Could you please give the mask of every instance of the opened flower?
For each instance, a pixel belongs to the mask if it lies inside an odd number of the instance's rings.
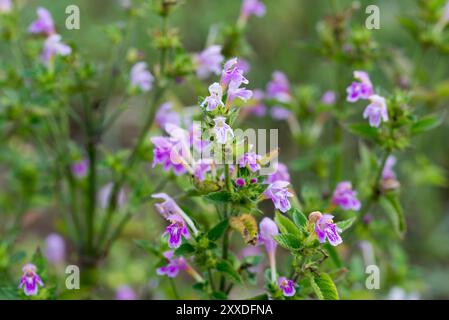
[[[172,110],[173,108],[172,104],[169,102],[168,102],[161,104],[155,116],[155,121],[157,125],[161,128],[165,128],[168,123],[178,126],[180,125],[181,121],[179,113],[176,112]]]
[[[357,211],[361,208],[361,204],[357,197],[357,193],[352,188],[351,182],[347,181],[342,182],[338,183],[332,197],[332,204],[340,206],[343,210],[352,210]]]
[[[336,95],[334,91],[327,91],[322,95],[321,99],[321,103],[325,104],[326,105],[333,105],[336,101]]]
[[[44,253],[46,258],[49,262],[54,264],[58,264],[64,261],[66,252],[65,247],[65,242],[63,237],[58,234],[53,233],[48,236],[45,241],[45,249]]]
[[[266,217],[261,220],[259,227],[259,236],[258,243],[264,245],[268,255],[270,263],[271,273],[272,282],[275,282],[276,278],[276,260],[275,256],[277,244],[274,238],[276,236],[280,233],[276,224],[272,219]]]
[[[276,171],[268,176],[265,182],[270,184],[275,182],[278,181],[290,181],[290,176],[288,172],[288,169],[286,165],[282,163],[277,163],[276,166]]]
[[[278,101],[286,103],[290,102],[291,98],[290,89],[290,85],[286,75],[282,72],[278,71],[274,71],[272,75],[272,80],[267,84],[266,93],[267,98],[272,99],[278,100]]]
[[[214,128],[215,135],[217,139],[216,141],[221,144],[226,144],[229,136],[233,138],[234,134],[232,128],[227,124],[226,123],[226,118],[221,116],[214,118],[215,125]]]
[[[295,288],[295,282],[286,278],[287,277],[279,277],[278,282],[278,286],[282,291],[284,296],[289,297],[294,296],[296,291]]]
[[[229,84],[228,91],[228,100],[230,103],[234,101],[237,97],[238,98],[246,102],[247,101],[252,98],[253,93],[252,91],[245,88],[240,88],[238,83],[234,82],[230,82]]]
[[[83,159],[72,164],[71,169],[73,175],[78,178],[81,178],[87,175],[88,170],[89,166],[89,161],[85,159]]]
[[[25,295],[29,296],[33,296],[37,294],[38,292],[38,286],[44,287],[44,284],[41,279],[36,272],[36,266],[33,264],[29,263],[24,266],[22,270],[24,273],[22,277],[19,286],[19,290],[23,287]]]
[[[250,171],[255,172],[256,172],[262,168],[258,162],[258,161],[261,157],[261,156],[253,152],[248,152],[243,155],[238,161],[239,167],[242,168],[247,167]]]
[[[219,83],[216,82],[209,86],[209,91],[210,95],[204,99],[204,100],[201,105],[202,106],[206,105],[206,110],[211,111],[220,106],[224,107],[224,104],[222,100],[223,93],[223,89]]]
[[[246,20],[249,16],[254,15],[260,17],[264,16],[266,12],[266,8],[263,2],[259,0],[244,0],[242,5],[241,12],[241,17]]]
[[[338,228],[336,224],[333,223],[333,216],[328,214],[323,214],[316,222],[315,227],[315,231],[317,235],[318,239],[320,243],[324,243],[327,239],[332,246],[336,246],[342,243],[342,239],[339,234],[342,232],[340,228]]]
[[[225,63],[221,78],[220,84],[223,86],[226,86],[231,82],[235,83],[232,85],[237,88],[243,83],[244,84],[248,84],[249,82],[244,76],[244,71],[239,64],[237,58],[232,58]]]
[[[168,251],[163,253],[164,257],[168,260],[168,264],[164,266],[157,269],[156,271],[158,275],[165,275],[171,278],[175,278],[181,270],[186,270],[187,266],[186,260],[182,257],[177,257],[179,258],[174,257],[174,252],[172,251]]]
[[[265,196],[273,201],[275,208],[285,213],[292,207],[288,198],[293,196],[293,194],[289,192],[288,187],[290,183],[287,181],[278,180],[268,186],[268,187],[264,193]]]
[[[378,95],[373,95],[369,98],[371,102],[364,111],[363,116],[366,120],[367,117],[369,119],[369,123],[371,127],[379,127],[381,122],[381,121],[388,122],[388,115],[387,106],[384,98]]]
[[[33,22],[32,23],[27,30],[31,33],[38,34],[43,34],[48,36],[53,34],[55,33],[55,29],[53,19],[50,12],[46,9],[42,7],[38,7],[36,11],[38,18],[38,19]]]
[[[50,62],[53,58],[54,57],[58,55],[61,56],[66,56],[71,54],[72,50],[68,45],[64,44],[61,40],[61,36],[57,34],[52,34],[46,39],[44,43],[44,47],[41,56],[41,58],[44,64],[48,66]]]
[[[368,99],[373,93],[373,86],[367,73],[363,71],[354,71],[354,77],[360,82],[353,82],[347,89],[347,102],[355,102],[361,99]]]
[[[202,159],[198,160],[194,167],[194,175],[196,179],[201,182],[202,181],[204,181],[206,177],[206,173],[209,171],[211,171],[213,160],[211,159]]]
[[[194,56],[194,61],[196,68],[196,72],[199,79],[204,79],[213,74],[219,75],[221,71],[221,65],[224,59],[223,55],[220,53],[222,48],[218,45],[212,45],[207,48]]]
[[[147,69],[147,64],[144,62],[137,62],[132,68],[130,74],[131,81],[131,85],[134,87],[140,88],[141,90],[145,92],[151,90],[152,86],[153,86],[154,78],[152,74]]]

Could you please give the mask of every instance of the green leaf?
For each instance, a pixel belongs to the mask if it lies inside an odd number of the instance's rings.
[[[227,300],[228,298],[227,294],[224,292],[220,291],[216,291],[212,293],[212,297],[217,300]]]
[[[397,194],[388,194],[381,198],[380,202],[392,221],[396,232],[402,238],[406,231],[406,224],[404,215],[403,210],[398,198]]]
[[[308,221],[307,217],[304,214],[304,213],[295,208],[294,208],[289,211],[292,216],[294,222],[298,227],[303,228],[305,229]]]
[[[333,281],[329,275],[325,273],[321,273],[319,276],[313,275],[315,276],[310,276],[310,283],[315,293],[320,300],[339,300],[339,295],[336,287]]]
[[[347,129],[352,133],[358,136],[360,136],[366,138],[370,138],[374,139],[378,137],[378,132],[377,128],[372,127],[368,124],[364,123],[358,123],[354,124],[347,125]]]
[[[229,226],[229,222],[228,219],[222,221],[215,226],[208,232],[207,236],[211,241],[215,241],[221,237]]]
[[[187,256],[194,253],[195,252],[195,248],[190,244],[188,243],[184,243],[174,251],[174,254],[177,256]]]
[[[412,124],[411,129],[411,133],[415,135],[435,128],[442,124],[444,118],[440,115],[434,114],[432,115],[428,115],[423,117]]]
[[[209,194],[205,196],[206,199],[217,203],[226,203],[231,201],[232,200],[232,196],[229,192],[225,191],[217,191],[219,192],[214,192]]]
[[[296,250],[300,249],[302,244],[300,240],[295,236],[291,234],[286,233],[283,234],[281,234],[274,237],[275,241],[281,246],[287,249],[292,250]]]
[[[326,243],[322,245],[328,253],[331,259],[337,268],[341,268],[342,266],[343,265],[339,255],[334,246],[333,246],[328,243]]]
[[[301,237],[301,233],[297,226],[288,218],[276,211],[275,216],[275,221],[280,230],[282,234],[291,234],[297,237]]]
[[[356,217],[352,217],[352,218],[346,220],[340,221],[336,223],[337,227],[344,231],[350,228],[356,220]]]
[[[234,281],[238,283],[242,283],[242,281],[240,276],[238,272],[234,269],[230,263],[231,262],[226,261],[222,260],[224,261],[220,261],[216,266],[216,269],[221,272],[227,275]]]

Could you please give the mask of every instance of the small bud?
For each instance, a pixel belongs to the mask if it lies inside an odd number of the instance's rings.
[[[246,184],[244,179],[242,178],[237,178],[235,182],[238,187],[242,187],[246,185],[244,184]]]
[[[310,223],[314,223],[320,219],[321,219],[322,215],[322,213],[318,211],[313,211],[315,212],[310,213],[308,219]]]

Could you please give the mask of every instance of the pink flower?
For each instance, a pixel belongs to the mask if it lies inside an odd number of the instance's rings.
[[[115,298],[117,300],[137,300],[137,298],[136,294],[132,288],[126,285],[122,285],[116,289],[116,293]]]
[[[239,167],[242,168],[247,167],[251,172],[255,172],[261,169],[261,165],[257,161],[262,157],[253,152],[248,152],[243,155],[238,161]]]
[[[31,33],[38,34],[44,34],[48,36],[53,34],[55,33],[55,29],[53,20],[50,12],[46,9],[42,7],[38,7],[36,11],[37,13],[38,19],[33,22],[32,23],[27,30]]]
[[[199,159],[195,165],[194,170],[194,175],[196,179],[201,182],[205,180],[206,174],[208,171],[212,171],[211,170],[212,159]]]
[[[315,231],[317,235],[318,239],[320,243],[324,243],[327,239],[332,246],[336,246],[342,243],[342,239],[339,234],[341,231],[332,220],[333,216],[328,214],[323,214],[321,218],[316,222],[315,227]]]
[[[44,284],[39,276],[37,275],[36,270],[36,266],[30,263],[29,263],[24,266],[22,270],[24,273],[20,281],[19,288],[19,289],[23,287],[25,295],[30,296],[32,296],[37,295],[38,291],[38,286],[44,287]]]
[[[187,228],[186,222],[184,221],[183,217],[177,214],[173,214],[168,216],[167,215],[167,219],[170,223],[170,225],[166,227],[164,234],[168,234],[169,236],[168,240],[168,244],[170,248],[177,248],[181,245],[182,237],[186,239],[190,239],[190,234]]]
[[[64,261],[65,259],[65,242],[63,237],[62,237],[58,234],[53,233],[48,236],[45,241],[45,250],[44,252],[45,256],[49,262],[54,264],[58,264]]]
[[[274,207],[284,213],[288,211],[292,207],[288,199],[289,197],[293,197],[293,194],[288,191],[288,187],[290,183],[287,181],[278,180],[268,186],[264,193],[265,196],[273,201]]]
[[[10,0],[0,0],[0,14],[3,13],[10,13],[12,10],[12,1]]]
[[[371,82],[367,73],[363,71],[354,71],[354,77],[360,82],[353,82],[347,89],[347,102],[355,102],[360,99],[368,99],[373,93],[373,86]]]
[[[168,260],[168,264],[165,266],[161,267],[156,270],[158,275],[165,275],[171,278],[175,278],[178,274],[180,271],[189,269],[186,260],[182,257],[177,257],[179,258],[174,257],[174,252],[172,251],[168,251],[164,253],[164,257]]]
[[[234,82],[233,86],[234,88],[238,88],[242,83],[244,84],[248,84],[249,82],[244,76],[244,71],[239,64],[237,58],[232,58],[226,62],[223,69],[220,84],[223,86],[227,86],[229,83]]]
[[[242,178],[238,178],[235,180],[235,184],[239,187],[244,187],[246,183],[244,179]]]
[[[151,90],[152,86],[153,86],[154,78],[152,74],[147,70],[147,64],[144,62],[138,62],[132,67],[130,76],[131,78],[131,84],[133,87],[137,87],[141,89],[141,90],[145,92]]]
[[[334,91],[327,91],[322,95],[321,100],[321,102],[326,105],[333,105],[336,101],[336,95]]]
[[[81,160],[72,164],[71,169],[73,175],[78,178],[81,178],[86,176],[89,168],[89,161],[85,159],[84,159],[82,160]]]
[[[285,181],[290,181],[290,178],[287,167],[285,164],[281,163],[277,163],[276,166],[276,171],[270,175],[268,177],[265,181],[265,182],[270,184],[280,180]]]
[[[238,83],[236,82],[231,82],[229,83],[228,92],[228,99],[230,103],[234,101],[237,97],[238,98],[246,102],[247,101],[252,97],[253,93],[252,91],[245,88],[240,88]]]
[[[266,217],[261,220],[259,227],[259,244],[263,244],[268,254],[271,254],[275,252],[277,245],[276,241],[274,240],[274,236],[278,235],[280,233],[276,224],[272,219]]]
[[[223,93],[223,89],[219,83],[216,82],[209,86],[209,91],[210,95],[207,97],[205,99],[202,103],[201,106],[207,105],[206,110],[211,111],[220,106],[224,107],[224,104],[222,100]]]
[[[213,74],[219,75],[221,71],[221,65],[224,59],[223,55],[221,55],[221,46],[217,45],[212,45],[207,48],[202,52],[195,55],[194,58],[196,68],[196,72],[199,79],[204,79]]]
[[[396,159],[394,156],[390,155],[387,159],[384,166],[382,173],[382,179],[386,180],[389,179],[396,179],[396,175],[393,169],[393,168],[396,163]]]
[[[360,210],[361,206],[360,202],[357,198],[357,192],[353,191],[351,182],[347,181],[342,182],[338,183],[332,197],[332,204],[340,206],[343,210],[352,210],[356,211]]]
[[[282,291],[284,296],[289,297],[294,296],[296,291],[295,288],[296,285],[294,281],[290,280],[285,277],[279,277],[278,282],[278,286]]]
[[[234,134],[232,128],[225,122],[226,118],[221,116],[219,116],[215,118],[214,119],[215,124],[214,129],[215,135],[217,139],[217,143],[222,144],[226,144],[229,136],[233,138]]]
[[[289,82],[285,74],[279,71],[275,71],[272,75],[272,79],[267,85],[266,92],[267,98],[276,100],[285,103],[291,102],[290,86]]]
[[[172,104],[168,102],[161,104],[155,116],[155,121],[160,128],[165,128],[167,123],[175,124],[173,125],[179,126],[181,122],[180,117],[180,116],[177,112],[173,111],[172,110]]]
[[[254,15],[260,17],[264,16],[266,12],[266,8],[263,2],[259,0],[243,0],[243,2],[241,10],[241,16],[245,18],[245,19],[252,15]]]
[[[371,102],[364,111],[363,116],[366,120],[367,117],[369,119],[369,123],[371,127],[380,127],[381,121],[388,122],[388,112],[386,103],[384,98],[378,95],[373,95],[369,98]]]
[[[255,116],[260,117],[264,116],[266,113],[266,107],[263,103],[264,95],[265,95],[263,91],[259,89],[255,89],[257,90],[253,90],[253,94],[251,102],[250,101],[251,104],[244,108],[242,111]]]
[[[44,43],[44,47],[41,56],[41,58],[44,64],[48,66],[50,62],[56,55],[65,56],[70,55],[72,51],[72,49],[61,41],[61,36],[57,34],[52,34],[46,39]]]
[[[291,117],[292,114],[291,111],[283,107],[277,106],[275,106],[271,108],[271,115],[274,119],[279,120],[286,120]]]

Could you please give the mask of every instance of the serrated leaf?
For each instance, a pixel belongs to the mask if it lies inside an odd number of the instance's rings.
[[[257,241],[258,235],[258,228],[257,223],[255,219],[252,215],[248,214],[244,214],[236,217],[231,217],[229,221],[231,227],[240,233],[247,244],[255,245]]]
[[[352,217],[352,218],[346,220],[340,221],[336,223],[337,227],[344,231],[350,228],[356,220],[356,217]]]
[[[292,218],[294,222],[297,226],[305,229],[307,224],[308,219],[307,218],[304,214],[304,213],[295,208],[294,208],[289,211],[290,213],[291,211]]]
[[[282,234],[291,234],[297,237],[301,237],[301,233],[297,226],[288,218],[276,211],[275,216],[275,221],[280,230]]]
[[[275,241],[281,246],[287,249],[292,250],[296,250],[300,249],[302,244],[298,237],[294,235],[286,233],[287,234],[281,234],[274,237]]]
[[[216,265],[216,269],[221,272],[227,275],[234,281],[238,283],[240,283],[242,282],[241,278],[239,274],[232,266],[228,261],[221,261]]]
[[[443,118],[442,116],[433,114],[435,115],[428,115],[423,117],[412,124],[411,129],[411,133],[415,135],[423,132],[428,131],[437,127],[443,122]]]
[[[229,226],[229,222],[227,219],[222,221],[215,226],[208,232],[207,236],[211,241],[215,241],[221,237]]]
[[[206,199],[216,203],[224,203],[231,202],[232,198],[232,196],[229,192],[225,191],[217,191],[219,192],[214,192],[209,194],[205,196]]]
[[[378,132],[377,128],[372,127],[368,124],[364,123],[358,123],[354,124],[351,124],[347,126],[348,130],[352,133],[358,136],[360,136],[366,138],[370,138],[374,139],[378,137]]]
[[[321,273],[318,277],[317,275],[310,276],[310,283],[315,293],[320,300],[339,300],[339,295],[336,287],[333,281],[329,275],[325,273]]]
[[[406,231],[406,225],[405,218],[403,212],[402,207],[396,194],[388,195],[381,198],[380,202],[389,216],[394,226],[396,233],[402,238]]]

